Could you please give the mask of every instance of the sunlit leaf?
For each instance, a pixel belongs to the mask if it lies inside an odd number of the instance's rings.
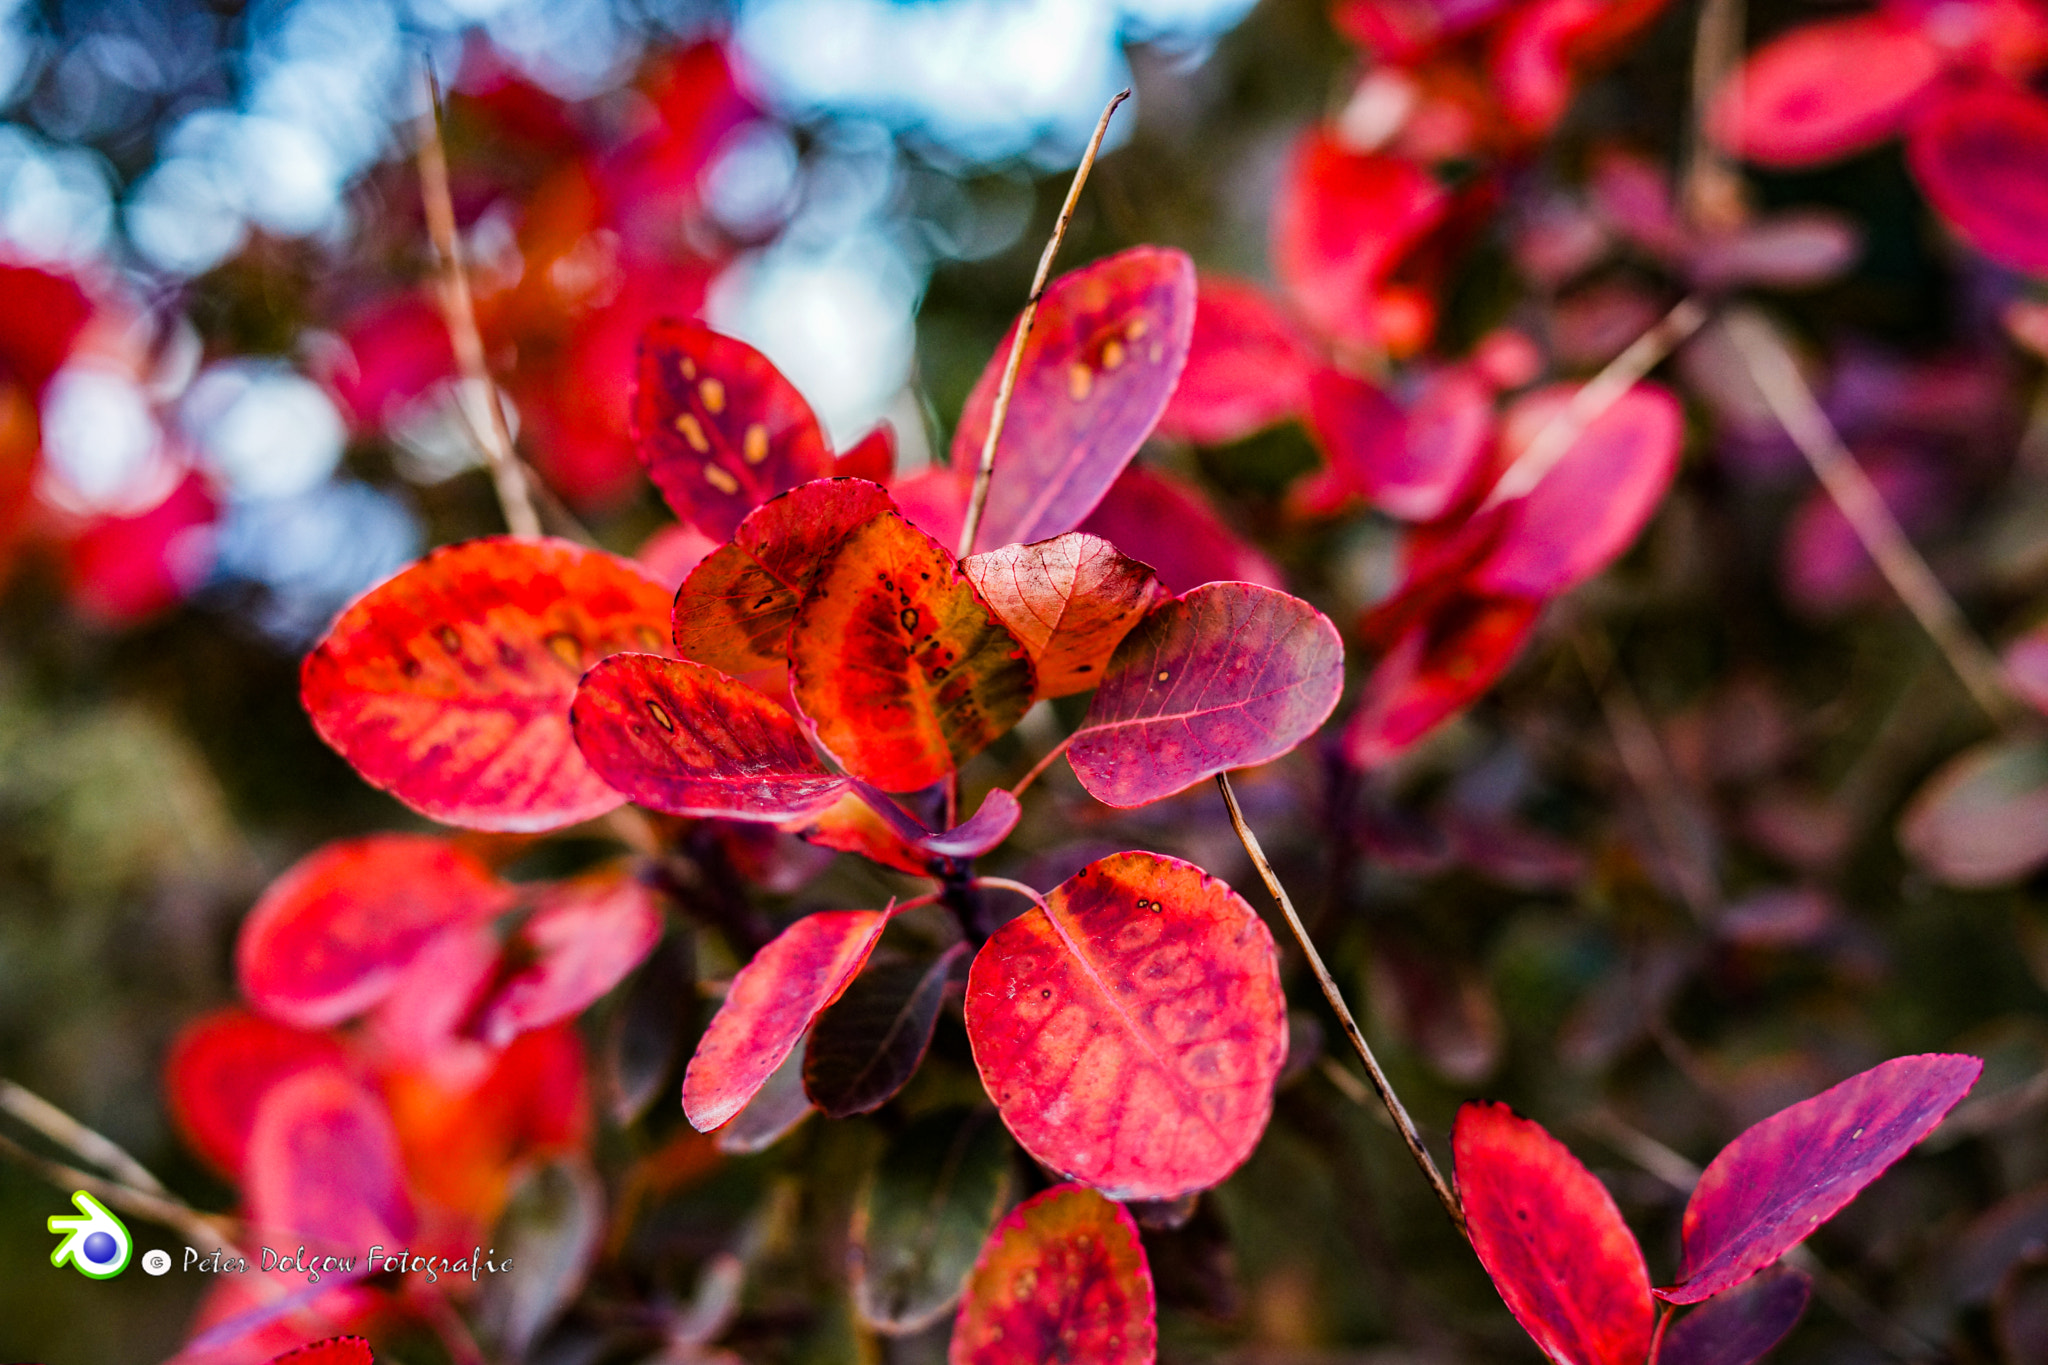
[[[315,727],[368,781],[432,818],[476,828],[513,831],[553,830],[615,809],[622,799],[581,759],[570,736],[568,711],[578,680],[592,664],[620,650],[662,650],[668,638],[669,593],[628,560],[558,540],[495,537],[439,549],[366,594],[344,612],[302,668],[302,699]]]
[[[1159,423],[1159,432],[1202,444],[1219,445],[1236,441],[1300,413],[1307,403],[1309,380],[1318,363],[1316,352],[1301,331],[1263,290],[1245,281],[1204,273],[1198,280],[1198,298],[1188,358],[1173,396]]]
[[[356,1254],[372,1244],[399,1245],[414,1232],[415,1218],[393,1122],[377,1098],[344,1071],[320,1068],[276,1084],[258,1106],[246,1153],[244,1184],[250,1225],[268,1237],[292,1237],[341,1254]]]
[[[1871,146],[1896,133],[1911,108],[1941,74],[1943,59],[1940,49],[1925,36],[1917,22],[1898,12],[1884,10],[1800,26],[1760,48],[1714,98],[1708,126],[1716,141],[1737,154],[1766,165],[1789,168],[1831,160]]]
[[[632,407],[634,434],[640,458],[677,517],[719,540],[730,538],[744,516],[780,492],[832,473],[832,455],[808,403],[766,358],[749,345],[693,322],[656,322],[642,335]]]
[[[839,998],[817,1015],[805,1046],[803,1078],[806,1095],[829,1117],[841,1118],[877,1109],[906,1084],[925,1056],[949,985],[964,974],[968,946],[958,943],[934,959],[900,959],[873,962],[851,982]]]
[[[797,616],[791,644],[792,692],[821,744],[852,774],[888,791],[913,792],[937,781],[1013,726],[1030,706],[1035,678],[1025,648],[992,613],[948,551],[899,516],[888,512],[870,519],[846,537],[818,575]]]
[[[1164,798],[1224,770],[1263,763],[1286,753],[1317,730],[1335,706],[1343,684],[1343,648],[1334,626],[1310,605],[1286,594],[1247,583],[1205,584],[1154,610],[1119,644],[1068,755],[1074,771],[1091,795],[1111,806],[1134,807]]]
[[[1412,626],[1379,661],[1368,678],[1343,740],[1346,756],[1360,767],[1373,768],[1403,753],[1490,688],[1510,666],[1531,634],[1542,604],[1523,598],[1456,597]]]
[[[853,1298],[864,1322],[891,1335],[916,1332],[933,1323],[957,1302],[973,1264],[1011,1194],[1014,1146],[992,1110],[947,1109],[921,1117],[890,1141],[856,1204],[850,1251]]]
[[[1916,793],[1899,822],[1899,843],[1914,861],[1942,882],[1961,887],[1989,887],[2016,882],[2048,862],[2048,745],[2027,737],[1986,741],[1952,758]]]
[[[655,894],[634,875],[606,870],[544,889],[532,915],[522,924],[506,946],[505,961],[515,969],[496,984],[474,1020],[472,1033],[490,1046],[502,1046],[520,1033],[573,1017],[609,992],[646,958],[663,935],[663,913]]]
[[[879,485],[855,478],[809,482],[762,505],[742,520],[730,543],[714,551],[690,573],[676,596],[673,621],[676,649],[682,657],[736,674],[785,662],[791,625],[820,568],[847,534],[870,518],[894,506]]]
[[[1655,1309],[1641,1250],[1605,1187],[1539,1125],[1499,1104],[1475,1101],[1460,1108],[1453,1135],[1457,1187],[1474,1249],[1511,1313],[1550,1358],[1562,1365],[1641,1365],[1648,1353]]]
[[[1682,1317],[1668,1333],[1657,1357],[1659,1365],[1751,1365],[1777,1346],[1794,1327],[1807,1306],[1813,1284],[1808,1274],[1785,1265],[1770,1266],[1738,1287],[1712,1297]]]
[[[194,1150],[224,1174],[238,1177],[258,1105],[276,1084],[306,1071],[346,1066],[346,1054],[340,1043],[329,1033],[303,1031],[232,1007],[205,1015],[185,1027],[174,1041],[165,1064],[164,1085],[172,1117]]]
[[[1264,1129],[1287,1044],[1285,1009],[1271,933],[1240,896],[1190,863],[1143,852],[1127,852],[1092,863],[988,939],[971,968],[965,1008],[969,1036],[984,1085],[1018,1140],[1039,1162],[1120,1199],[1169,1199],[1219,1183],[1248,1156]]]
[[[444,840],[416,835],[381,835],[331,844],[300,861],[271,884],[243,924],[236,948],[238,976],[245,997],[263,1013],[305,1028],[327,1027],[364,1012],[391,990],[398,976],[429,941],[451,927],[477,924],[510,907],[515,892],[476,861]]]
[[[1450,198],[1425,169],[1397,155],[1348,151],[1327,131],[1319,128],[1304,134],[1287,169],[1272,215],[1272,254],[1275,268],[1302,316],[1324,335],[1376,348],[1382,344],[1371,295],[1401,261],[1448,214]]]
[[[784,708],[714,668],[652,654],[615,654],[591,670],[576,693],[572,713],[575,741],[593,769],[635,803],[672,814],[764,821],[797,820],[824,809],[848,790],[847,781],[827,770],[796,721]]]
[[[1931,204],[1969,243],[2000,264],[2036,277],[2048,276],[2048,101],[2019,87],[1987,81],[1962,92],[1945,93],[1912,122],[1907,148],[1908,164]]]
[[[1924,1138],[1971,1088],[1984,1067],[1976,1057],[1928,1054],[1892,1059],[1767,1118],[1738,1136],[1706,1168],[1689,1200],[1682,1225],[1683,1249],[1678,1283],[1655,1293],[1669,1303],[1696,1303],[1738,1285],[1797,1245]]]
[[[1152,1280],[1136,1225],[1123,1207],[1081,1187],[1063,1184],[1023,1202],[998,1224],[971,1272],[955,1323],[948,1357],[949,1365],[1039,1365],[1053,1361],[1086,1361],[1093,1365],[1152,1365],[1156,1355],[1157,1331]]]
[[[992,484],[976,544],[991,547],[1043,540],[1073,529],[1088,515],[1160,420],[1186,361],[1196,312],[1195,273],[1190,259],[1176,250],[1141,245],[1060,276],[1046,288],[1029,338],[997,451]],[[1014,330],[1013,324],[970,394],[951,446],[953,471],[965,480],[978,466]]]
[[[989,606],[1025,647],[1036,669],[1038,697],[1063,696],[1095,688],[1115,647],[1144,614],[1168,595],[1148,567],[1123,555],[1111,543],[1080,531],[1029,545],[1012,545],[970,557],[960,566]]]
[[[888,911],[828,911],[802,917],[769,943],[733,979],[724,1000],[698,1046],[684,1077],[683,1100],[686,1116],[700,1132],[718,1128],[739,1111],[789,1055],[820,1011],[837,999],[864,965],[888,920]]]

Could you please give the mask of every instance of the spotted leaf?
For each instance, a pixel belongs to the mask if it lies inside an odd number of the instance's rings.
[[[1087,1361],[1094,1365],[1152,1365],[1157,1347],[1156,1311],[1151,1274],[1135,1221],[1123,1207],[1079,1186],[1063,1184],[1023,1202],[996,1226],[971,1272],[955,1324],[948,1356],[949,1365],[1034,1365],[1054,1361]]]
[[[1168,595],[1148,567],[1122,554],[1111,543],[1080,531],[1030,545],[1012,545],[970,557],[961,567],[989,606],[1025,647],[1035,665],[1038,697],[1063,696],[1096,688],[1114,648],[1148,611]]]

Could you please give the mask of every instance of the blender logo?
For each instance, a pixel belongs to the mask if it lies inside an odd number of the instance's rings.
[[[133,1250],[131,1235],[120,1219],[86,1191],[75,1191],[70,1198],[81,1216],[52,1216],[46,1221],[49,1231],[63,1235],[51,1258],[52,1265],[60,1267],[68,1263],[81,1274],[91,1279],[108,1279],[120,1274],[127,1266]]]

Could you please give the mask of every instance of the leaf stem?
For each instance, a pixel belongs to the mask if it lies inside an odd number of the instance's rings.
[[[1285,917],[1317,979],[1325,997],[1363,1063],[1372,1086],[1412,1156],[1459,1233],[1469,1239],[1464,1212],[1458,1198],[1428,1152],[1412,1120],[1373,1053],[1360,1028],[1242,812],[1227,773],[1218,773],[1216,780],[1238,838]]]
[[[959,543],[958,557],[964,559],[971,554],[989,494],[998,440],[1002,431],[1021,366],[1024,352],[1056,253],[1062,243],[1082,189],[1091,170],[1114,111],[1132,92],[1127,87],[1112,97],[1103,110],[1076,172],[1036,271],[1027,302],[1019,319],[993,406]]]
[[[1028,885],[1008,878],[985,876],[976,876],[970,883],[975,889],[998,889],[1007,890],[1025,896],[1040,910],[1050,913],[1043,895]]]
[[[542,530],[524,467],[518,459],[500,397],[489,372],[456,228],[442,128],[440,88],[430,66],[424,73],[429,106],[420,118],[417,160],[428,227],[442,268],[439,300],[464,385],[484,408],[487,424],[478,432],[507,528],[516,536],[538,537]]]
[[[1670,1304],[1663,1304],[1660,1309],[1647,1356],[1646,1365],[1658,1365],[1661,1350],[1665,1335],[1673,1316],[1674,1310]]]
[[[1025,791],[1065,753],[1078,734],[1078,730],[1066,736],[1041,757],[1011,789],[1011,795],[1020,799]]]
[[[1777,421],[1799,450],[1888,583],[1939,649],[1977,705],[1999,726],[2010,724],[2024,712],[2009,689],[1999,660],[1969,626],[1959,607],[1907,537],[1883,497],[1827,417],[1783,339],[1759,313],[1746,309],[1730,311],[1723,325]]]

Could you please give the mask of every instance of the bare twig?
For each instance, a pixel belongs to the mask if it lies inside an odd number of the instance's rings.
[[[0,1135],[0,1154],[12,1158],[61,1190],[87,1190],[111,1208],[174,1230],[194,1242],[234,1245],[239,1241],[237,1229],[228,1221],[193,1209],[170,1196],[139,1189],[39,1155],[4,1135]]]
[[[1290,926],[1328,1002],[1365,1067],[1371,1085],[1442,1206],[1461,1235],[1469,1236],[1461,1204],[1426,1148],[1412,1120],[1373,1053],[1360,1028],[1242,812],[1227,773],[1218,773],[1216,779],[1236,834]]]
[[[1741,178],[1730,158],[1712,142],[1708,132],[1712,107],[1723,99],[1740,100],[1740,69],[1745,23],[1743,0],[1702,0],[1696,24],[1691,75],[1692,95],[1691,124],[1680,196],[1682,210],[1694,226],[1710,233],[1727,232],[1739,226],[1746,213]]]
[[[1636,339],[1572,396],[1538,431],[1493,488],[1479,510],[1483,511],[1529,494],[1563,458],[1584,432],[1632,387],[1707,321],[1710,312],[1703,302],[1688,295]]]
[[[479,433],[508,529],[517,536],[539,536],[542,530],[524,469],[517,456],[497,388],[490,376],[457,234],[441,126],[441,98],[438,84],[430,68],[426,72],[428,107],[420,119],[418,161],[425,211],[442,272],[439,299],[463,382],[485,409],[486,424]]]
[[[959,543],[959,558],[970,556],[989,494],[998,440],[1003,429],[1025,349],[1056,253],[1061,245],[1080,194],[1090,172],[1114,111],[1132,92],[1126,88],[1112,97],[1103,110],[1071,184],[1066,198],[1039,263],[1024,310],[1020,316],[994,402]]]
[[[115,1142],[90,1128],[41,1097],[14,1082],[0,1078],[0,1111],[8,1114],[135,1189],[150,1194],[168,1196],[168,1191],[153,1174]]]
[[[1908,539],[1883,498],[1825,414],[1782,338],[1760,314],[1748,309],[1729,311],[1724,325],[1776,419],[1796,445],[1891,587],[1943,654],[1976,703],[1998,724],[2005,725],[2025,713],[2010,692],[1997,658],[1975,634],[1955,602]]]

